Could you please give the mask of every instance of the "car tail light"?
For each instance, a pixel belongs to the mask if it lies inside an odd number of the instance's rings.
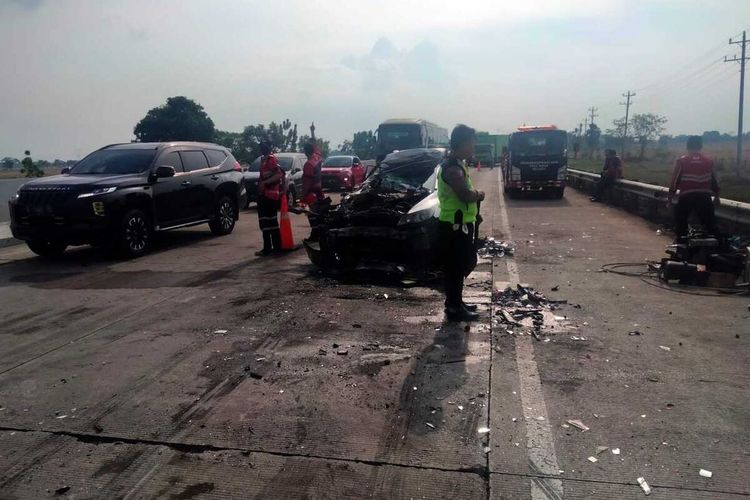
[[[234,166],[234,170],[238,172],[241,172],[242,170],[242,168],[239,162],[237,161],[236,161]]]

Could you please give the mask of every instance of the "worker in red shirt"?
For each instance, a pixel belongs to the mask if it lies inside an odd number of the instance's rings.
[[[259,194],[258,199],[258,212],[259,224],[263,238],[263,249],[255,253],[259,256],[267,256],[281,249],[280,229],[278,219],[278,212],[280,208],[281,189],[284,184],[284,172],[280,167],[276,157],[273,153],[272,145],[268,142],[261,142],[260,147],[261,156],[260,177],[258,183]]]
[[[303,150],[308,159],[303,167],[302,190],[300,201],[310,207],[308,214],[308,218],[311,228],[311,233],[307,240],[313,242],[319,240],[320,226],[322,222],[322,218],[320,212],[322,208],[322,204],[325,198],[323,193],[322,186],[321,170],[322,166],[322,155],[318,146],[315,135],[315,128],[314,123],[310,126],[311,134],[311,140],[303,146]]]
[[[690,136],[687,142],[688,153],[676,159],[669,191],[669,203],[671,207],[675,193],[679,192],[677,203],[674,210],[676,236],[678,241],[688,235],[688,218],[694,212],[710,234],[721,239],[721,235],[715,219],[714,206],[720,205],[719,188],[715,174],[713,161],[701,153],[702,147],[702,138],[698,136]],[[712,203],[712,193],[715,197]]]
[[[623,162],[614,149],[607,149],[605,152],[605,162],[596,189],[595,194],[590,200],[594,202],[600,201],[605,191],[611,189],[617,179],[621,179],[623,176]]]

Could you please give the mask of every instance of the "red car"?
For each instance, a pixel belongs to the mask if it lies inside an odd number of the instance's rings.
[[[332,189],[353,190],[364,180],[364,168],[359,158],[355,156],[345,155],[329,156],[323,163],[321,169],[322,183],[323,189]]]

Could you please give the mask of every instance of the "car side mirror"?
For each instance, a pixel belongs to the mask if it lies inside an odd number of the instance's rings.
[[[60,173],[64,175],[65,174],[69,174],[71,171],[71,167],[66,167],[62,168]]]
[[[161,165],[157,166],[154,172],[154,176],[157,178],[164,178],[173,177],[175,174],[175,169],[171,166]]]

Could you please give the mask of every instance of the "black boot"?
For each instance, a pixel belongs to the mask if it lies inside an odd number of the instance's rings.
[[[458,307],[446,307],[445,311],[446,319],[451,322],[460,322],[464,321],[468,322],[477,321],[479,318],[479,314],[475,312],[471,312],[466,309],[462,306]]]

